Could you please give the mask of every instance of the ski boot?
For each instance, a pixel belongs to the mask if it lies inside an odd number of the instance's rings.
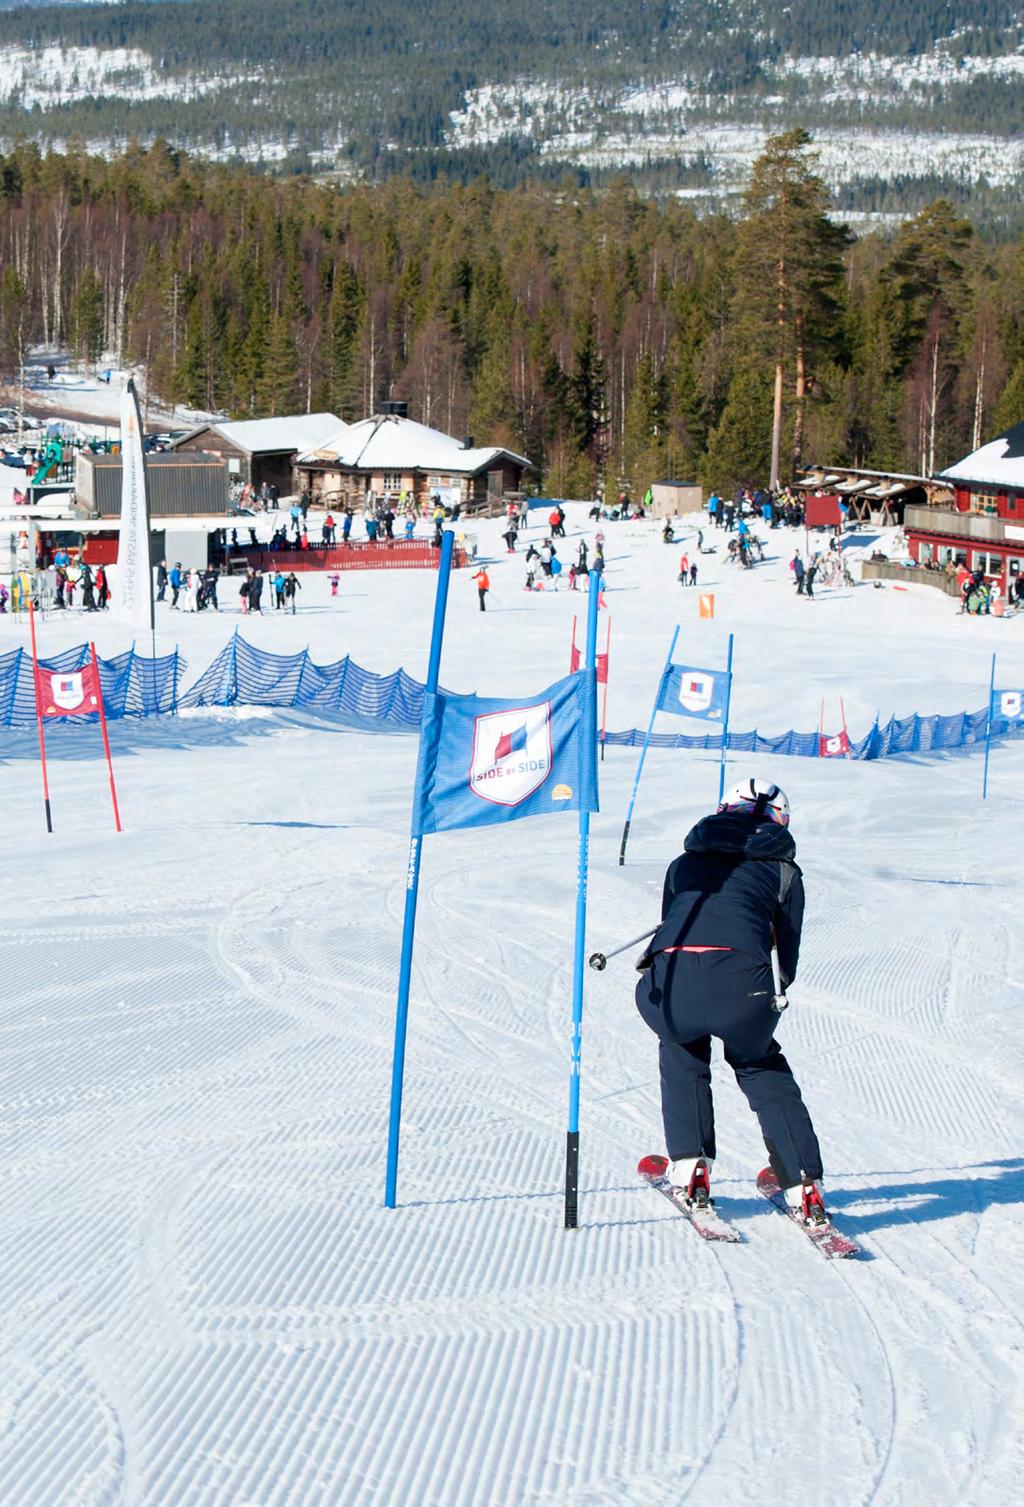
[[[701,1209],[708,1209],[714,1206],[710,1194],[710,1171],[711,1163],[706,1157],[681,1159],[671,1162],[668,1173],[674,1190],[681,1196],[690,1207]]]
[[[806,1226],[823,1226],[829,1223],[828,1215],[818,1186],[811,1178],[784,1190],[786,1202],[790,1209],[799,1212]]]

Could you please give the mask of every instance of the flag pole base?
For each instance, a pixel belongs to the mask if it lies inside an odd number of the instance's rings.
[[[565,1190],[565,1211],[564,1226],[566,1230],[574,1230],[578,1228],[578,1183],[579,1161],[579,1131],[567,1132]]]

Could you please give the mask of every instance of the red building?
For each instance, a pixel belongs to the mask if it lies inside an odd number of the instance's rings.
[[[951,501],[906,508],[904,526],[911,555],[920,565],[944,565],[948,559],[999,582],[1004,594],[1024,571],[1024,423],[1019,423],[934,478],[951,492]]]

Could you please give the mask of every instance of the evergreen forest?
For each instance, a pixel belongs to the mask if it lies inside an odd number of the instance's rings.
[[[917,473],[936,471],[1024,416],[1024,243],[988,241],[945,200],[935,200],[891,234],[854,237],[836,221],[807,133],[795,129],[772,140],[757,164],[738,216],[697,216],[684,202],[644,198],[624,179],[599,192],[570,182],[499,188],[488,182],[421,185],[402,178],[342,188],[198,162],[162,143],[105,160],[82,153],[48,154],[25,144],[0,157],[0,367],[13,385],[30,345],[67,346],[85,363],[109,355],[146,370],[151,392],[196,408],[243,416],[330,409],[349,421],[371,413],[384,397],[408,399],[412,418],[481,444],[504,444],[535,461],[552,493],[577,497],[671,476],[722,488],[769,477],[774,426],[783,480],[794,465],[818,460]]]
[[[630,92],[684,85],[686,125],[717,122],[776,131],[791,127],[988,134],[1008,144],[1024,130],[1021,73],[996,67],[955,74],[962,59],[1012,61],[1022,39],[1022,0],[851,0],[632,0],[434,0],[429,6],[379,0],[369,9],[351,0],[129,0],[116,4],[0,5],[0,55],[36,58],[47,48],[65,59],[15,76],[0,91],[0,138],[9,144],[24,136],[60,147],[77,140],[97,146],[160,139],[224,160],[260,161],[282,173],[326,169],[378,181],[389,175],[470,179],[485,170],[499,186],[562,177],[569,166],[582,183],[602,183],[622,164],[621,140],[644,136],[646,116],[630,114]],[[936,64],[913,91],[894,76],[836,90],[834,73],[787,67],[793,59],[845,62],[875,58]],[[632,171],[651,189],[701,186],[701,165],[653,138],[649,160],[629,159]],[[524,108],[478,136],[460,137],[452,121],[480,89],[492,85]],[[574,147],[581,116],[618,160],[588,159]],[[995,213],[1012,215],[1017,194],[985,184],[983,172],[973,178]],[[868,168],[856,201],[866,210],[888,207]],[[98,55],[107,60],[94,82],[85,70]],[[942,191],[958,193],[955,171]]]

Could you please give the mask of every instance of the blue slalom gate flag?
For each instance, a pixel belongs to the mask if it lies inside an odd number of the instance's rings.
[[[723,670],[712,670],[672,665],[663,680],[657,710],[675,714],[710,720],[723,720],[727,701],[729,674]]]
[[[414,836],[502,822],[558,811],[597,811],[596,679],[593,671],[582,670],[556,682],[534,698],[511,700],[426,693],[414,798],[412,829]]]
[[[1016,721],[1024,720],[1024,690],[997,689],[992,692],[990,714],[994,718]]]

